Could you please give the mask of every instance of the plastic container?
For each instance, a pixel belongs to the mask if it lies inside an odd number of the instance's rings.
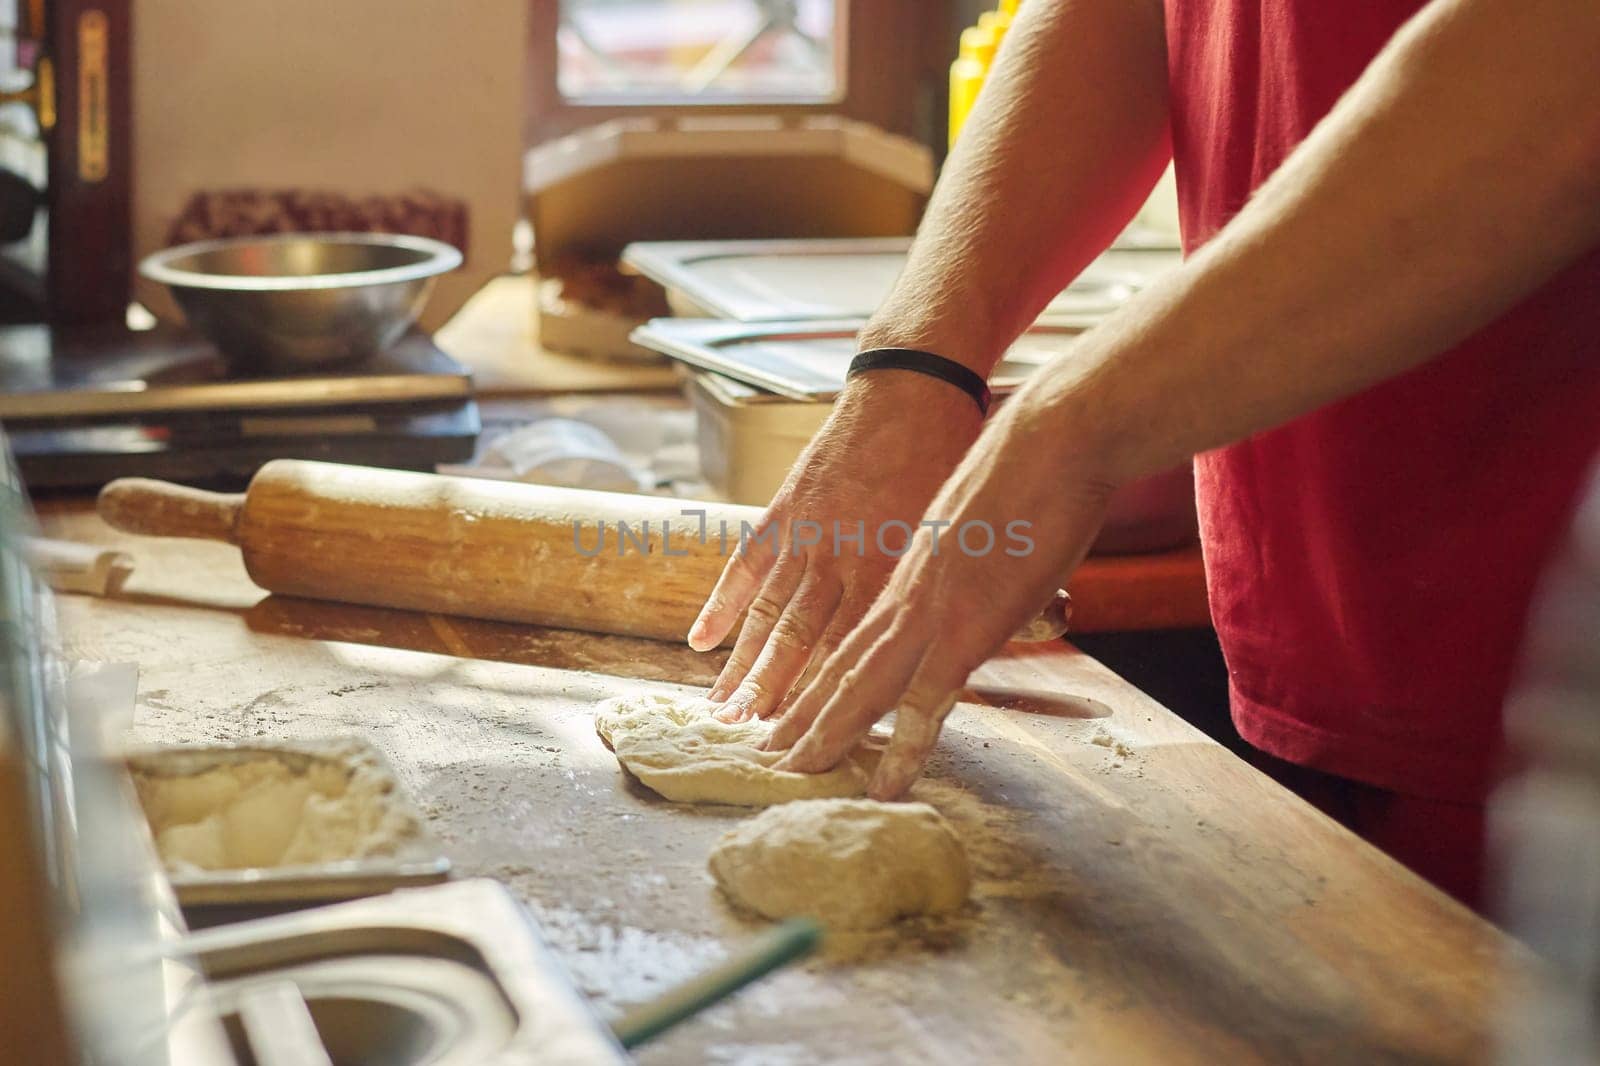
[[[950,68],[948,143],[953,147],[975,104],[978,95],[992,68],[996,54],[1011,26],[1021,0],[1001,0],[998,8],[980,13],[978,24],[963,31],[957,58]]]
[[[992,62],[997,46],[996,35],[990,30],[979,25],[963,30],[960,40],[960,51],[950,70],[949,107],[949,144],[953,147],[975,102]]]
[[[984,12],[980,15],[978,24],[980,28],[990,31],[993,37],[996,51],[1000,48],[1012,24],[1013,16],[1002,9]],[[990,65],[992,67],[992,59]]]

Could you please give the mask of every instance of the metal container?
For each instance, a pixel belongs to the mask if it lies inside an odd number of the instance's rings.
[[[770,394],[719,374],[693,370],[686,373],[686,388],[696,413],[701,468],[711,489],[731,502],[765,507],[782,484],[788,472],[831,410],[832,404],[800,401]],[[1091,551],[1095,555],[1143,554],[1171,550],[1193,543],[1197,536],[1192,466],[1185,464],[1122,486],[1115,494]]]
[[[751,385],[773,397],[806,402],[831,402],[843,391],[850,362],[857,350],[856,339],[865,319],[823,320],[806,319],[750,323],[697,319],[657,318],[636,329],[631,336],[638,343],[683,364]],[[1051,359],[1069,349],[1074,339],[1094,324],[1093,319],[1062,319],[1038,322],[1023,334],[991,371],[989,385],[996,398],[1010,394]]]
[[[827,417],[840,390],[862,320],[741,323],[721,320],[657,319],[635,331],[635,340],[678,361],[685,369],[686,389],[695,411],[701,467],[710,488],[731,502],[765,507],[781,485],[788,471]],[[1170,550],[1193,543],[1197,535],[1192,468],[1187,463],[1118,488],[1092,550],[1094,554],[1141,554]],[[1093,322],[1081,318],[1041,321],[1028,330],[997,365],[990,381],[999,402],[1042,366],[1071,347],[1072,340]]]
[[[890,290],[905,264],[910,238],[641,242],[626,248],[623,263],[662,285],[679,320],[659,319],[634,332],[635,340],[692,368],[688,388],[697,416],[702,464],[711,486],[734,502],[765,505],[826,415],[842,384],[858,330]],[[995,369],[989,383],[999,399],[1143,288],[1182,263],[1178,249],[1135,232],[1120,239],[1054,299]],[[1138,554],[1169,550],[1192,543],[1197,535],[1192,469],[1187,463],[1123,487],[1116,493],[1093,551],[1097,554]]]
[[[911,244],[910,237],[879,238],[640,242],[629,245],[623,253],[623,264],[663,286],[674,315],[691,318],[706,317],[742,322],[869,317],[888,294],[905,265]],[[1100,256],[1051,301],[1041,316],[1040,322],[1076,321],[1113,312],[1158,275],[1180,261],[1176,251],[1115,249]]]
[[[389,347],[412,325],[427,299],[435,278],[461,265],[462,255],[455,247],[429,238],[386,234],[334,233],[282,235],[212,240],[172,247],[145,258],[140,273],[169,287],[192,327],[216,345],[233,369],[244,373],[293,371],[364,359]]]
[[[362,739],[346,737],[325,740],[237,745],[175,746],[130,753],[127,760],[129,772],[160,777],[185,777],[232,765],[267,759],[300,766],[314,762],[330,763],[349,772],[361,766],[392,783],[382,801],[413,828],[390,852],[306,864],[166,871],[178,901],[185,906],[246,906],[340,900],[384,893],[397,888],[437,883],[449,877],[450,865],[411,799],[401,789],[390,765],[380,751]]]
[[[199,960],[211,992],[201,1003],[219,1016],[237,1061],[259,1063],[347,1063],[444,1066],[605,1066],[629,1061],[608,1029],[588,1008],[522,906],[499,883],[470,880],[217,927],[188,936],[177,948]]]

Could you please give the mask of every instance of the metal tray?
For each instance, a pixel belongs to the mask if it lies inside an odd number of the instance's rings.
[[[195,1001],[219,1017],[235,1055],[242,1061],[307,1064],[317,1062],[447,1066],[622,1063],[628,1060],[607,1028],[584,1003],[524,909],[503,887],[489,880],[470,880],[214,928],[189,936],[173,948],[197,959],[211,992]]]
[[[675,313],[687,317],[710,317],[746,322],[867,317],[877,309],[903,268],[911,241],[910,237],[846,239],[642,242],[625,247],[621,261],[664,287]],[[1164,249],[1116,252],[1093,263],[1045,308],[1042,322],[1102,315],[1112,312],[1177,258],[1175,253]]]
[[[402,887],[435,884],[448,878],[451,863],[428,832],[421,814],[396,782],[389,796],[397,811],[411,820],[417,829],[392,854],[321,863],[272,867],[185,871],[165,870],[180,904],[184,906],[241,906],[332,901],[380,894]],[[393,779],[393,769],[378,749],[357,737],[265,745],[167,747],[131,753],[126,760],[130,771],[190,774],[266,756],[287,759],[365,759]]]
[[[632,340],[683,363],[752,385],[783,398],[805,401],[832,401],[843,387],[847,366],[857,349],[854,338],[866,321],[861,318],[823,321],[803,320],[761,323],[743,323],[714,320],[657,318],[633,331]],[[1074,338],[1095,324],[1091,317],[1036,323],[1007,353],[990,376],[990,388],[999,396],[1015,389],[1047,361],[1066,350]]]

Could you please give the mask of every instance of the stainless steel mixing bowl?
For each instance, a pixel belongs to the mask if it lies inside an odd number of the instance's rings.
[[[393,344],[415,320],[431,290],[434,278],[461,265],[461,252],[448,244],[427,238],[390,234],[331,233],[281,235],[210,240],[173,247],[148,256],[139,266],[143,276],[168,285],[192,327],[214,343],[233,368],[246,372],[292,371],[365,358]]]

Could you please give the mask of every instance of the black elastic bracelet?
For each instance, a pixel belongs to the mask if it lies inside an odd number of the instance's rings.
[[[937,378],[955,386],[968,394],[974,401],[983,415],[987,414],[991,398],[990,390],[984,378],[969,368],[957,362],[927,351],[901,348],[878,348],[859,353],[852,359],[846,375],[847,379],[868,371],[888,369],[906,370]]]

